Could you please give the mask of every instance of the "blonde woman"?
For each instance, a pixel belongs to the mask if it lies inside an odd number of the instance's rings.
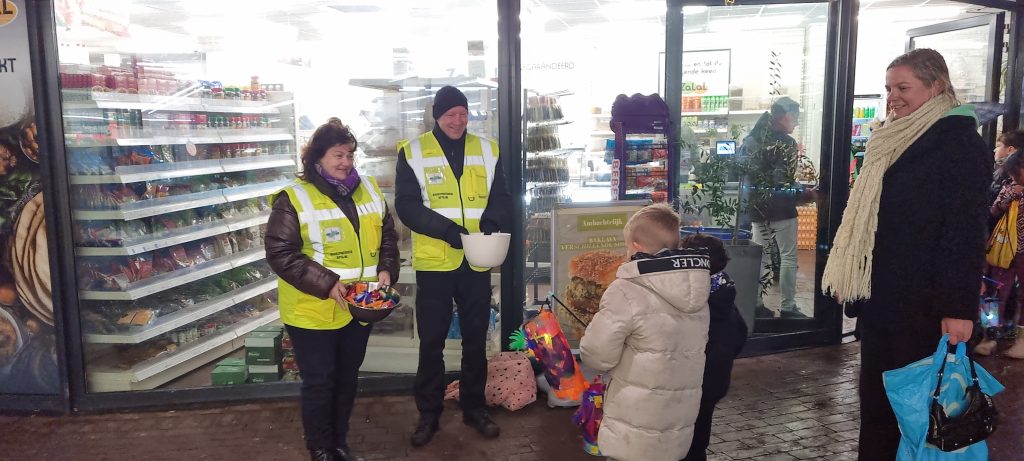
[[[972,106],[961,105],[956,98],[943,57],[932,49],[917,49],[894,59],[886,71],[888,116],[883,126],[874,132],[868,144],[862,172],[852,191],[824,271],[822,290],[841,303],[852,303],[862,332],[861,348],[859,460],[871,461],[895,459],[901,434],[883,388],[881,372],[902,367],[932,353],[943,333],[949,334],[952,344],[970,339],[977,309],[985,249],[986,193],[992,176],[992,156],[976,130],[977,122]]]

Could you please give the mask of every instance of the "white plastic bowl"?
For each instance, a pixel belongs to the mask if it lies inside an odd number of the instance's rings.
[[[493,268],[501,265],[506,257],[510,241],[510,233],[492,233],[489,235],[482,233],[461,234],[464,250],[467,261],[473,266]]]

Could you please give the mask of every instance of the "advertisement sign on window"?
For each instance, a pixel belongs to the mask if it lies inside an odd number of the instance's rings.
[[[623,230],[628,219],[645,205],[647,201],[620,201],[612,203],[558,204],[553,211],[552,226],[553,245],[552,276],[552,290],[565,306],[555,303],[554,309],[558,316],[568,340],[575,347],[589,322],[599,309],[601,296],[614,279],[618,266],[627,260]]]
[[[0,91],[0,367],[0,393],[17,394],[55,394],[59,392],[59,374],[57,365],[52,294],[40,167],[40,150],[34,112],[28,34],[24,3],[19,0],[0,0]]]

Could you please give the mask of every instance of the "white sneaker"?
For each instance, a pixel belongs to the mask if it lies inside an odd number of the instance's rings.
[[[982,356],[989,356],[996,347],[997,343],[994,339],[985,339],[977,345],[975,347],[973,350],[974,354]]]
[[[1024,339],[1022,339],[1022,334],[1024,334],[1024,328],[1018,327],[1018,337],[1012,346],[1003,353],[1007,357],[1017,359],[1024,359]]]

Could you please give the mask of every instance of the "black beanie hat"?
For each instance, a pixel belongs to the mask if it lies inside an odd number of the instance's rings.
[[[432,111],[433,118],[437,120],[453,107],[462,106],[468,109],[468,101],[466,96],[458,89],[450,85],[446,85],[438,90],[434,97]]]

